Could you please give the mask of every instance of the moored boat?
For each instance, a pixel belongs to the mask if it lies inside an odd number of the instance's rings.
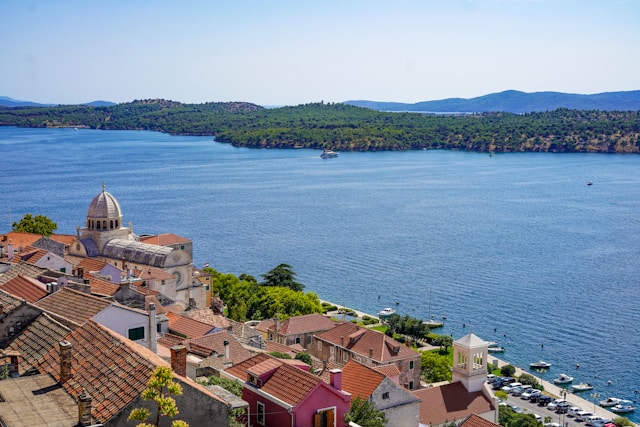
[[[530,363],[530,368],[535,369],[547,369],[551,367],[552,366],[551,363],[546,362],[542,360],[541,360],[537,362]]]
[[[574,378],[566,374],[562,373],[559,377],[554,379],[554,383],[557,384],[567,384],[572,382]]]
[[[582,382],[581,383],[576,385],[572,385],[571,388],[574,392],[585,391],[591,390],[594,388],[593,387],[590,383],[586,383]]]
[[[616,413],[627,413],[634,412],[635,410],[635,406],[633,406],[633,402],[629,400],[621,400],[619,403],[609,409],[613,412]]]
[[[603,407],[612,407],[618,404],[622,401],[622,399],[613,397],[609,397],[609,398],[599,401],[599,405]]]
[[[394,308],[387,307],[380,311],[378,314],[380,318],[387,318],[391,315],[396,313],[396,310],[392,309]]]
[[[491,353],[501,353],[505,351],[505,349],[502,345],[501,347],[497,342],[489,342],[488,345],[488,352]]]

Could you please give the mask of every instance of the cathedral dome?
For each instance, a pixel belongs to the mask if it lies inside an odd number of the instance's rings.
[[[88,228],[102,230],[113,229],[117,229],[121,226],[122,216],[121,208],[116,198],[105,190],[105,186],[103,184],[103,191],[93,198],[89,206],[87,216],[87,224]]]

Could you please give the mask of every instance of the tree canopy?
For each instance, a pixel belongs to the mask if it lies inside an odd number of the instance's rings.
[[[13,222],[12,227],[12,231],[31,233],[40,234],[44,236],[50,236],[57,228],[57,224],[47,217],[42,215],[33,216],[32,214],[28,213],[18,222]]]
[[[146,400],[151,400],[155,402],[156,408],[155,421],[152,423],[143,422],[138,424],[138,427],[146,427],[159,426],[161,417],[167,417],[172,418],[179,413],[175,400],[171,395],[182,395],[182,389],[181,385],[173,381],[173,372],[171,368],[163,366],[159,366],[153,372],[146,389],[142,392],[141,397]],[[134,408],[127,419],[138,421],[146,421],[150,416],[153,419],[151,412],[145,408]],[[172,420],[171,427],[188,427],[187,423],[181,420]]]
[[[387,425],[388,420],[383,412],[378,410],[373,403],[366,399],[361,398],[360,396],[357,396],[352,399],[350,411],[345,415],[345,423],[353,422],[362,427],[383,427]]]
[[[304,289],[304,285],[296,281],[295,280],[295,273],[290,265],[284,263],[283,262],[262,276],[264,280],[260,284],[263,286],[270,286],[285,287],[295,291],[301,291]]]

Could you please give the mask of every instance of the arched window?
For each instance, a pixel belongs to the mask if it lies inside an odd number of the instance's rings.
[[[113,229],[113,224],[114,226],[113,221],[113,220],[110,220],[110,229]]]
[[[97,223],[97,229],[100,230],[101,228],[101,224],[99,220]]]
[[[105,229],[107,229],[107,224],[106,220],[103,220],[103,229],[107,230]]]
[[[116,220],[115,223],[115,227],[118,228],[119,227],[118,220]]]

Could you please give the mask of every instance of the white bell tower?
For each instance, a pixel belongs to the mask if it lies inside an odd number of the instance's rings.
[[[454,361],[453,359],[452,382],[462,382],[468,392],[482,391],[483,384],[486,380],[488,359],[488,343],[478,337],[472,333],[469,334],[453,342]]]

